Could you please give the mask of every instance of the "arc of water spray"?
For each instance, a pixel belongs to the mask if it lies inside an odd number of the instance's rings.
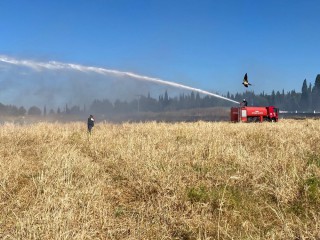
[[[28,67],[33,69],[37,71],[41,71],[43,69],[55,70],[62,69],[69,69],[84,72],[93,72],[104,75],[109,75],[111,74],[119,76],[125,76],[139,80],[142,80],[161,84],[197,92],[225,100],[235,103],[239,104],[239,102],[233,100],[204,90],[184,85],[169,81],[167,81],[157,78],[140,75],[131,72],[127,72],[97,67],[87,66],[69,63],[65,63],[53,61],[45,62],[38,62],[30,60],[20,60],[0,55],[0,61],[6,63],[15,65]]]

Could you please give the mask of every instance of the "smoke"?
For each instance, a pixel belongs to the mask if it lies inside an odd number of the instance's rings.
[[[39,103],[53,107],[62,106],[66,103],[73,104],[86,104],[90,103],[95,99],[109,99],[111,100],[127,98],[133,98],[138,94],[146,95],[151,90],[159,89],[159,86],[183,89],[196,92],[226,100],[235,103],[239,103],[233,100],[207,91],[160,79],[136,74],[131,72],[126,72],[97,67],[52,61],[46,62],[40,62],[29,60],[22,60],[0,55],[0,72],[1,70],[0,82],[1,86],[0,91],[0,98],[4,103],[9,101],[19,105],[39,105]],[[133,79],[138,81],[132,81]]]

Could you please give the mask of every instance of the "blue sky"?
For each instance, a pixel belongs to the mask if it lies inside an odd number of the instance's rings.
[[[246,91],[241,83],[245,72],[254,86],[250,89],[256,93],[265,92],[270,93],[272,89],[289,91],[293,89],[300,91],[304,79],[313,84],[317,74],[320,73],[320,0],[270,0],[266,1],[248,0],[99,0],[70,0],[66,1],[32,0],[0,0],[0,54],[16,58],[40,61],[49,61],[53,60],[134,72],[139,74],[163,79],[222,94]]]

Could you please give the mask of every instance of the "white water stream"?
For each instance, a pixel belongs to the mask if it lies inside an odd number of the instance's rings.
[[[0,55],[0,61],[9,64],[28,67],[33,69],[36,71],[40,71],[43,69],[54,70],[65,69],[79,71],[86,73],[93,72],[103,75],[110,75],[110,74],[121,77],[127,77],[139,80],[152,82],[188,90],[193,91],[225,100],[228,101],[239,104],[239,102],[233,100],[204,90],[199,89],[169,81],[167,81],[157,78],[140,75],[130,72],[126,72],[122,71],[103,68],[90,66],[85,66],[77,64],[57,62],[56,61],[42,62],[38,62],[30,60],[22,60]]]

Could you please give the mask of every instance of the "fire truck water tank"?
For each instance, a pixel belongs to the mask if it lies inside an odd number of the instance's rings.
[[[267,114],[267,108],[265,107],[246,107],[247,113],[248,118],[250,116],[267,116],[268,112]]]

